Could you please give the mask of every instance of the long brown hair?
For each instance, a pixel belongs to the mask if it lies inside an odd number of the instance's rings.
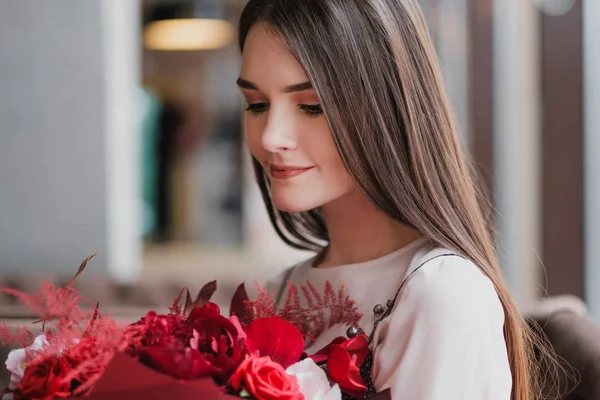
[[[255,23],[262,23],[283,40],[304,69],[319,97],[340,155],[357,185],[373,203],[389,216],[419,231],[437,245],[455,250],[474,262],[493,282],[504,309],[505,317],[504,331],[513,380],[512,400],[530,400],[534,392],[534,368],[531,333],[514,303],[505,284],[496,254],[489,209],[462,154],[456,125],[443,83],[436,54],[417,0],[249,0],[241,16],[239,27],[239,44],[242,51],[249,30]],[[298,213],[290,213],[277,210],[270,198],[269,182],[259,163],[254,160],[256,176],[273,225],[282,239],[291,246],[306,249],[318,249],[329,240],[326,223],[319,209]]]

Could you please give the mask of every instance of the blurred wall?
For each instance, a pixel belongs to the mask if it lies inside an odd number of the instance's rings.
[[[103,155],[104,104],[101,21],[99,1],[54,0],[50,1],[20,0],[0,2],[0,273],[53,269],[57,272],[72,273],[84,257],[106,247],[105,182]]]
[[[541,103],[540,89],[539,28],[539,13],[532,2],[517,0],[494,1],[493,47],[494,151],[494,207],[498,236],[500,261],[509,285],[518,305],[525,306],[535,302],[539,296],[540,270],[540,236],[541,232],[540,209],[542,201],[540,194],[540,137],[542,133],[539,119]]]
[[[584,30],[583,34],[584,106],[584,179],[585,184],[584,199],[585,209],[584,213],[585,267],[585,298],[591,314],[596,322],[600,322],[600,291],[598,287],[600,280],[600,206],[600,156],[600,91],[600,26],[597,22],[600,18],[600,1],[588,0],[582,4],[583,8],[582,16]]]
[[[138,57],[136,44],[138,5],[136,1],[97,0],[50,0],[0,1],[0,274],[23,272],[46,274],[73,274],[81,261],[90,254],[100,252],[91,272],[111,272],[113,276],[133,278],[136,265],[139,239],[136,212],[138,179],[128,179],[136,175],[137,151],[135,120],[135,89],[138,82],[135,61]]]

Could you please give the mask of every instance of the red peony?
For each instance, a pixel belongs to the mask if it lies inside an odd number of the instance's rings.
[[[63,380],[71,370],[69,363],[64,357],[51,357],[30,363],[25,370],[23,378],[16,390],[14,392],[14,400],[50,400],[56,398],[65,398],[70,396],[70,381]]]
[[[342,391],[354,397],[362,398],[366,394],[367,388],[363,378],[360,374],[360,368],[369,353],[368,340],[365,335],[359,335],[355,337],[347,340],[342,337],[337,338],[329,345],[311,357],[317,363],[327,360],[327,371],[332,380],[339,385]]]
[[[228,318],[221,315],[219,307],[213,303],[208,303],[201,307],[193,308],[188,317],[175,324],[172,320],[164,320],[164,330],[155,329],[153,335],[146,334],[145,337],[150,336],[150,340],[143,341],[144,347],[140,355],[140,359],[147,364],[173,377],[187,380],[208,377],[213,377],[219,382],[225,382],[241,363],[247,353],[245,349],[246,336],[236,316]]]
[[[296,378],[288,374],[280,364],[271,360],[270,357],[257,357],[251,356],[244,361],[230,379],[230,387],[237,393],[245,389],[255,400],[301,400],[305,397],[300,393]]]

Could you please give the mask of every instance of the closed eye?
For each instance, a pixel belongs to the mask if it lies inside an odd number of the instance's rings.
[[[311,117],[315,117],[323,113],[321,105],[317,104],[300,104],[298,107],[304,114]],[[261,114],[268,110],[270,104],[266,103],[254,103],[249,105],[244,109],[250,112],[255,115]]]
[[[299,107],[306,115],[313,117],[317,116],[323,113],[323,111],[321,105],[317,104],[300,104]]]
[[[251,113],[256,115],[260,114],[264,112],[268,109],[268,103],[253,103],[255,104],[250,104],[244,109],[247,111],[251,112]]]

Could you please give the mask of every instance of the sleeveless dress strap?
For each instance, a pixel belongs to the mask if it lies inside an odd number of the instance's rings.
[[[444,253],[433,256],[420,264],[415,268],[405,277],[397,291],[392,301],[391,305],[392,309],[395,304],[400,293],[407,282],[412,275],[429,262],[442,257],[456,257],[465,258],[455,253]]]
[[[456,257],[465,258],[458,254],[446,251],[436,250],[429,252],[418,262],[414,268],[409,268],[405,277],[401,283],[393,298],[388,300],[384,307],[384,311],[378,315],[376,315],[371,333],[368,338],[368,343],[371,344],[374,338],[375,333],[380,322],[386,319],[391,313],[395,306],[401,292],[412,275],[429,262],[442,257]],[[425,262],[421,260],[425,258]]]
[[[453,256],[462,257],[460,255],[440,249],[426,251],[422,256],[416,257],[409,267],[406,274],[394,296],[394,298],[389,300],[386,305],[387,307],[383,313],[375,316],[375,320],[373,330],[368,339],[368,343],[371,344],[378,324],[389,316],[409,278],[418,270],[432,260],[442,257],[449,257]],[[368,355],[360,369],[360,375],[364,380],[367,387],[367,391],[364,397],[359,399],[342,392],[342,400],[364,400],[376,393],[372,372],[374,361],[374,349],[370,348]]]

